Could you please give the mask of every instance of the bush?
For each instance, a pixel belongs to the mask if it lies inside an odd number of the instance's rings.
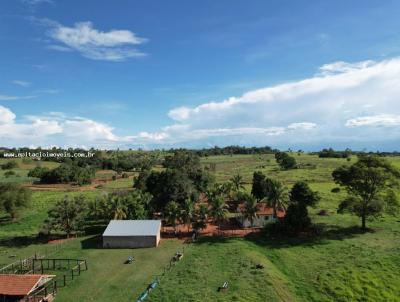
[[[48,168],[37,167],[29,171],[28,176],[31,177],[39,178],[41,183],[46,183],[50,184],[59,183],[65,183],[74,182],[79,185],[90,184],[92,179],[94,178],[94,169],[87,167],[80,167],[75,165],[63,164],[53,170],[49,170]]]
[[[2,165],[1,168],[4,170],[8,170],[13,169],[18,167],[18,164],[14,161],[8,161],[8,162]]]
[[[28,206],[31,200],[31,191],[25,188],[20,185],[13,183],[0,183],[0,209],[9,214],[12,220],[15,220],[18,211],[22,208]]]
[[[285,170],[293,169],[297,167],[297,163],[294,157],[291,156],[284,152],[278,152],[275,154],[275,158],[280,167]]]
[[[12,176],[15,176],[17,174],[13,171],[8,171],[4,173],[4,175],[7,179],[8,178]]]
[[[116,175],[113,175],[112,178],[113,182],[114,181],[117,179]]]
[[[130,176],[128,174],[124,172],[123,174],[122,172],[122,178],[127,178]]]
[[[338,187],[334,187],[336,188],[332,188],[331,191],[333,193],[339,193],[340,192],[340,188]]]

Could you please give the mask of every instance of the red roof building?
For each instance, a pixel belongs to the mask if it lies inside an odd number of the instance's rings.
[[[262,227],[269,223],[276,221],[277,218],[282,218],[284,217],[286,213],[283,209],[279,209],[277,212],[277,217],[274,217],[273,212],[273,208],[267,206],[265,202],[261,202],[257,204],[257,217],[253,219],[252,223],[247,219],[243,217],[242,213],[244,212],[245,208],[245,204],[243,203],[239,204],[237,211],[238,212],[237,219],[242,226],[245,227]]]
[[[25,275],[19,274],[0,274],[0,297],[8,296],[19,297],[24,297],[29,295],[55,277],[54,275],[48,275],[26,274]]]

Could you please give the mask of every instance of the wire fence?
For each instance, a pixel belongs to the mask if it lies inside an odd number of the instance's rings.
[[[188,251],[192,248],[190,244],[194,242],[194,239],[190,240],[186,240],[182,246],[182,250],[176,252],[174,256],[170,259],[169,263],[163,267],[162,272],[162,273],[154,276],[153,280],[147,287],[140,295],[136,302],[143,302],[147,298],[151,291],[155,289],[157,285],[159,285],[162,281],[169,271],[171,271],[173,267],[175,267]]]

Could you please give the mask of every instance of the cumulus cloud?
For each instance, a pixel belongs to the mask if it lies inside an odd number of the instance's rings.
[[[15,115],[11,110],[7,108],[0,105],[0,124],[9,124],[13,122],[16,116]]]
[[[33,145],[40,146],[47,146],[52,145],[68,147],[85,145],[99,147],[117,147],[122,143],[130,141],[129,137],[120,137],[114,134],[114,128],[106,124],[95,121],[90,119],[78,117],[69,117],[62,113],[58,112],[51,112],[46,115],[40,116],[25,116],[21,121],[17,120],[16,115],[8,108],[0,105],[0,145],[9,147]]]
[[[64,26],[52,20],[40,20],[41,24],[51,27],[48,33],[49,37],[56,43],[61,43],[48,45],[48,48],[60,51],[77,51],[84,57],[95,60],[118,61],[123,61],[130,58],[146,56],[145,54],[134,47],[148,41],[146,39],[139,37],[131,31],[127,30],[112,30],[105,32],[94,28],[92,22],[81,22],[75,23],[73,27]]]
[[[233,96],[219,102],[215,101],[201,104],[195,107],[183,106],[171,109],[167,115],[176,123],[164,129],[168,140],[183,141],[202,139],[205,145],[209,142],[207,138],[219,136],[222,144],[227,133],[242,143],[273,144],[289,146],[297,144],[334,144],[338,142],[350,143],[354,141],[368,143],[375,140],[393,140],[400,139],[399,129],[380,129],[381,126],[399,127],[400,110],[400,57],[378,62],[368,60],[354,63],[338,62],[323,65],[315,76],[301,80],[249,91],[240,96]],[[265,132],[255,129],[279,129],[278,135],[272,136]],[[370,126],[367,130],[360,126]]]

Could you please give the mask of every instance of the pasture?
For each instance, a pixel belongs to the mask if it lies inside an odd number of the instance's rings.
[[[399,301],[400,293],[400,217],[384,216],[367,222],[372,231],[362,234],[357,227],[360,223],[359,218],[347,214],[341,215],[336,213],[338,203],[346,194],[343,189],[338,193],[330,192],[335,186],[330,175],[336,167],[353,163],[357,158],[345,159],[319,158],[314,155],[292,153],[302,168],[294,170],[280,171],[272,155],[251,155],[213,156],[202,158],[202,164],[210,169],[217,182],[228,181],[231,176],[238,173],[244,177],[246,189],[250,190],[253,171],[261,171],[269,177],[281,179],[288,188],[297,180],[306,180],[313,189],[319,192],[322,198],[316,208],[310,210],[313,221],[321,227],[321,234],[315,238],[277,239],[251,236],[244,238],[202,238],[187,248],[184,258],[162,278],[160,284],[150,295],[148,301],[348,301]],[[55,301],[133,301],[155,276],[161,274],[174,253],[182,247],[182,241],[165,239],[158,248],[130,250],[126,249],[112,250],[97,248],[99,243],[94,235],[67,240],[53,256],[88,259],[89,269],[65,288],[60,289]],[[57,199],[67,194],[86,194],[90,196],[117,189],[128,189],[132,187],[133,175],[128,177],[111,180],[98,187],[85,186],[79,190],[72,190],[67,186],[56,191],[34,191],[32,204],[20,213],[18,220],[12,223],[1,217],[0,236],[0,263],[5,264],[31,255],[36,251],[46,253],[53,250],[54,244],[41,242],[37,237],[48,211]],[[19,180],[23,183],[32,181],[23,177],[34,164],[24,164],[13,170],[20,175]],[[130,254],[138,260],[133,265],[122,264]],[[228,292],[216,291],[225,280],[229,282]],[[400,167],[400,157],[388,158],[395,166]],[[98,173],[97,178],[113,176],[108,172]],[[327,210],[328,216],[318,216],[319,210]],[[2,170],[0,174],[0,181],[7,181]],[[264,269],[254,268],[260,263]]]

